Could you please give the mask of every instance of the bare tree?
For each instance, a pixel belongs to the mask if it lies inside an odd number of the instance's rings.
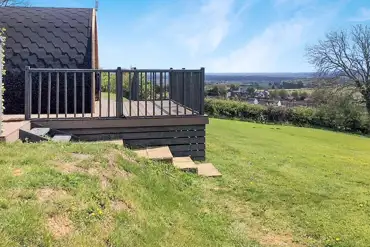
[[[307,47],[306,53],[309,63],[315,66],[320,76],[331,76],[333,77],[344,76],[348,77],[357,90],[361,93],[364,99],[368,113],[370,114],[370,27],[361,25],[356,25],[351,28],[350,31],[345,30],[339,31],[334,31],[327,33],[324,40],[320,40],[318,44]]]
[[[28,0],[0,0],[0,7],[18,6],[26,6],[28,7],[30,5]]]

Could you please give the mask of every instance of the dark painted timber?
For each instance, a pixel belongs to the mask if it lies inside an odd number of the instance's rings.
[[[91,141],[114,140],[122,139],[125,146],[132,149],[136,149],[150,147],[168,146],[175,157],[191,156],[193,160],[205,160],[205,147],[206,125],[209,121],[207,116],[199,116],[175,117],[167,118],[148,118],[127,119],[121,118],[115,119],[63,120],[59,119],[55,120],[32,120],[33,126],[41,126],[59,130],[77,137],[81,141]]]

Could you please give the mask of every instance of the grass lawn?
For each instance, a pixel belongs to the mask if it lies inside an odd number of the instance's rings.
[[[223,178],[207,179],[176,171],[170,166],[133,158],[132,153],[114,144],[59,144],[53,143],[31,144],[0,144],[0,246],[230,246],[370,246],[370,167],[370,140],[362,137],[312,129],[255,124],[242,122],[212,119],[207,129],[207,157],[223,174]]]

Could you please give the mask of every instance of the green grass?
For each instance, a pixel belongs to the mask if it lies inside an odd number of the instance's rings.
[[[207,157],[223,174],[223,178],[207,179],[174,170],[171,166],[132,158],[133,153],[111,144],[57,144],[53,143],[31,144],[0,144],[0,246],[283,246],[355,246],[369,246],[370,242],[370,181],[370,140],[357,136],[311,129],[212,119],[207,129]],[[80,153],[90,155],[82,158],[71,154]]]

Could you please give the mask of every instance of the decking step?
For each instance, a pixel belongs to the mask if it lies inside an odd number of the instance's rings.
[[[29,132],[32,134],[39,136],[43,136],[47,135],[50,131],[50,128],[32,128]]]
[[[55,142],[69,142],[71,140],[71,136],[69,135],[55,135],[51,140]]]
[[[190,157],[174,157],[173,159],[173,163],[174,167],[175,167],[183,171],[188,172],[197,173],[198,167],[193,161]]]
[[[140,157],[142,157],[157,161],[167,162],[172,163],[173,159],[172,153],[171,152],[168,146],[164,146],[166,147],[149,148],[133,151]]]
[[[218,177],[223,175],[215,168],[213,164],[209,163],[198,164],[198,175],[208,177]]]

